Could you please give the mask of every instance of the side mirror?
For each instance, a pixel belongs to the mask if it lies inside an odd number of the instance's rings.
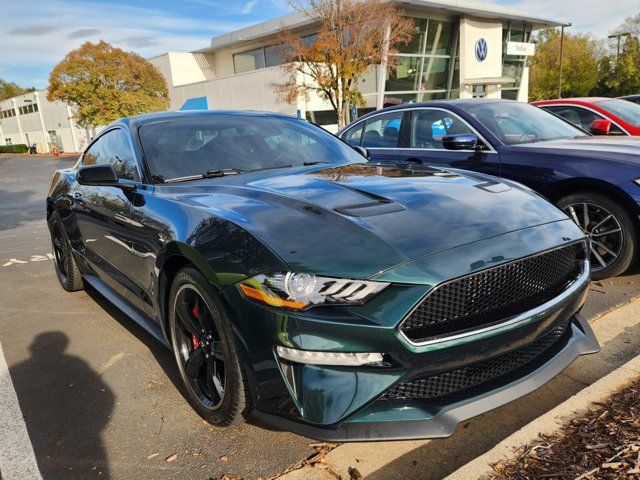
[[[473,134],[458,134],[456,135],[447,135],[442,138],[443,147],[448,150],[475,150],[478,144],[478,137]]]
[[[370,153],[365,147],[359,146],[353,146],[352,148],[355,150],[368,160],[370,159]]]
[[[119,182],[116,172],[111,165],[92,165],[81,167],[78,171],[76,178],[79,184],[89,186],[110,186],[124,189],[135,188],[133,184]]]
[[[611,130],[612,122],[608,120],[604,119],[594,119],[590,125],[590,132],[595,135],[609,135]]]

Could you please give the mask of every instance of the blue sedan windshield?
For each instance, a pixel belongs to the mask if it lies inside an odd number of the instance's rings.
[[[349,163],[361,163],[366,160],[350,147],[319,127],[294,118],[260,115],[221,114],[217,115],[200,115],[145,124],[139,130],[139,136],[149,170],[154,177],[168,180],[200,175],[212,171],[234,170],[244,172],[272,168],[294,166],[316,163],[340,164]]]
[[[508,145],[513,145],[571,138],[588,135],[585,132],[571,125],[552,114],[534,106],[525,103],[511,102],[496,102],[494,103],[482,103],[468,108],[469,113],[495,135],[499,140]]]

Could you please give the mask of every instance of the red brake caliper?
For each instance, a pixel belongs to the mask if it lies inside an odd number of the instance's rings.
[[[192,333],[192,341],[194,350],[198,348],[200,344],[200,341],[196,335]],[[195,318],[198,319],[198,311],[196,306],[195,305],[192,309],[192,313]]]

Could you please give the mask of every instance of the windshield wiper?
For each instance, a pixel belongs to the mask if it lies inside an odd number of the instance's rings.
[[[166,181],[166,180],[162,175],[154,174],[155,175],[151,175],[151,178],[154,182],[159,183],[165,183]]]
[[[222,177],[228,175],[233,175],[242,173],[246,172],[244,170],[231,168],[226,168],[222,169],[209,170],[205,173],[181,177],[177,177],[166,179],[164,177],[157,175],[157,180],[160,183],[175,183],[206,178],[211,178]]]
[[[303,166],[309,166],[321,164],[327,164],[327,162],[321,161],[313,161],[311,162],[305,162],[304,161]]]
[[[202,174],[202,178],[211,178],[220,177],[228,175],[233,175],[242,173],[246,172],[244,170],[232,168],[224,168],[222,169],[217,169],[209,170]]]

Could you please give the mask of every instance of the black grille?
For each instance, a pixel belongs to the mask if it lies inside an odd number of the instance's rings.
[[[450,399],[453,394],[458,395],[463,392],[468,393],[470,389],[485,387],[507,377],[512,378],[517,371],[524,375],[524,370],[534,370],[560,351],[565,344],[569,334],[567,326],[571,323],[567,320],[543,336],[525,346],[505,354],[500,355],[489,360],[458,369],[404,383],[398,384],[382,396],[381,400],[423,400]]]
[[[408,317],[400,326],[401,331],[412,341],[420,342],[479,328],[496,323],[525,312],[541,305],[562,293],[583,272],[585,254],[584,245],[580,243],[560,248],[495,267],[448,282],[436,287]]]

